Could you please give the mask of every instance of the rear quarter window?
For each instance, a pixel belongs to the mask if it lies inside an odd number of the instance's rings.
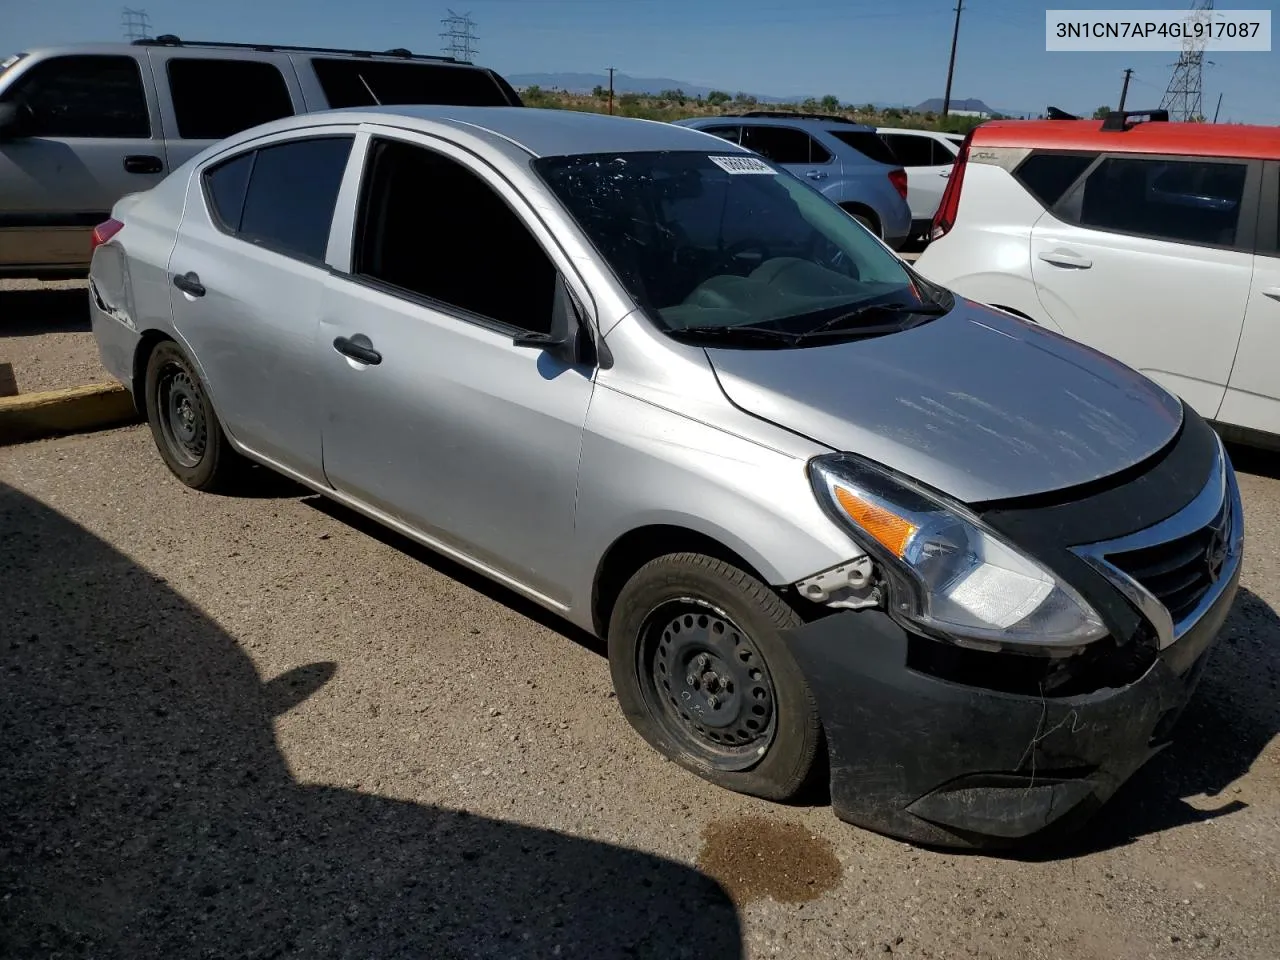
[[[329,106],[334,109],[388,104],[427,104],[469,106],[513,106],[511,99],[488,71],[477,67],[425,62],[395,62],[316,57],[310,61]]]

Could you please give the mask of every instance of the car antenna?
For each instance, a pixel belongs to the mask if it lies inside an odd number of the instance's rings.
[[[375,104],[379,106],[383,105],[361,73],[356,74],[373,100]]]

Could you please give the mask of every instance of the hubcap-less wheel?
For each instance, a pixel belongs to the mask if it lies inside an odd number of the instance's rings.
[[[669,736],[714,768],[725,771],[743,770],[760,761],[775,737],[776,716],[774,687],[764,657],[749,635],[716,609],[700,601],[689,599],[663,604],[648,615],[637,652],[644,695]]]
[[[203,399],[199,388],[183,368],[171,363],[161,371],[157,383],[157,397],[162,433],[171,453],[183,466],[193,467],[199,464],[204,455],[207,444],[207,424],[205,419]]]

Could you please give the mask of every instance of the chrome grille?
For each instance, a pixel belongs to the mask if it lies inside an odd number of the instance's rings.
[[[1140,549],[1106,555],[1106,560],[1132,578],[1164,604],[1176,624],[1193,612],[1220,575],[1226,552],[1228,502],[1222,508],[1210,523],[1187,535]]]

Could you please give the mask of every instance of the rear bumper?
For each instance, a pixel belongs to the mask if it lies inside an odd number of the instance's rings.
[[[908,668],[909,635],[882,612],[839,613],[799,628],[789,634],[792,648],[818,700],[830,753],[832,806],[839,819],[912,842],[949,847],[993,847],[1047,839],[1080,825],[1168,741],[1169,733],[1191,696],[1237,591],[1239,566],[1216,602],[1178,642],[1165,649],[1135,683],[1063,699],[1015,695],[963,685]]]

